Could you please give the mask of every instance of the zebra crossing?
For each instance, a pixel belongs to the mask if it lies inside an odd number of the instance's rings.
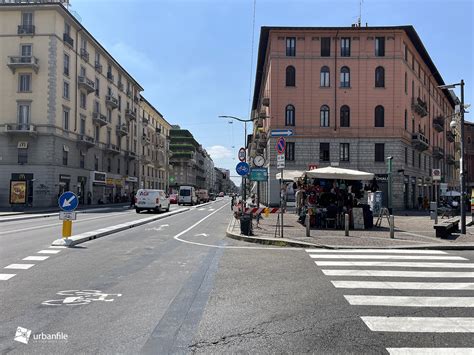
[[[352,306],[361,307],[360,318],[370,331],[406,334],[427,333],[433,335],[443,333],[448,334],[457,333],[464,334],[472,339],[474,331],[474,283],[474,264],[464,257],[450,254],[444,251],[430,250],[349,249],[343,250],[315,249],[306,249],[308,254],[322,273],[328,277],[335,288],[342,290],[344,299]],[[444,347],[408,347],[404,348],[386,347],[389,354],[474,354],[474,348],[456,347]],[[447,310],[443,313],[428,312],[429,316],[421,316],[423,310]],[[461,315],[457,312],[450,316],[451,309],[464,310]],[[413,316],[413,308],[420,311]],[[370,313],[376,308],[375,315]],[[394,316],[393,309],[398,310]]]

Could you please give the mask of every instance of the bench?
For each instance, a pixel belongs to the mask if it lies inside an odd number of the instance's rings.
[[[447,237],[452,233],[459,230],[459,223],[460,219],[458,218],[450,218],[450,219],[442,221],[439,223],[434,225],[434,228],[436,232],[436,237],[439,238],[443,238]]]

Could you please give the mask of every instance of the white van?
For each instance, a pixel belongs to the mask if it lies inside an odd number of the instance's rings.
[[[198,199],[195,190],[195,188],[191,186],[181,186],[179,192],[178,201],[178,205],[185,205],[183,204],[195,205],[198,203]]]
[[[137,214],[144,210],[152,210],[158,212],[160,212],[164,210],[168,212],[170,209],[170,202],[169,198],[163,190],[143,189],[139,189],[136,194],[135,199],[135,207]]]

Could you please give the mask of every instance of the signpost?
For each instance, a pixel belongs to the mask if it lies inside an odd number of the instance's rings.
[[[282,239],[284,234],[283,231],[284,226],[283,223],[283,200],[284,196],[283,187],[283,170],[285,167],[285,159],[286,141],[282,134],[277,140],[276,149],[278,153],[277,158],[277,169],[280,169],[280,199],[281,221],[280,236]],[[286,137],[293,134],[293,130],[286,130]],[[272,130],[272,136],[275,131],[282,133],[281,131],[285,131],[285,130]]]
[[[432,179],[435,184],[435,200],[436,204],[435,215],[435,224],[439,223],[438,222],[438,181],[441,181],[441,169],[432,169]]]
[[[67,191],[62,194],[58,199],[58,204],[60,208],[63,212],[60,212],[60,220],[63,220],[62,237],[67,238],[71,236],[72,230],[72,220],[75,220],[76,218],[75,212],[73,212],[78,206],[79,201],[77,196],[73,192]],[[72,218],[66,218],[70,216]]]

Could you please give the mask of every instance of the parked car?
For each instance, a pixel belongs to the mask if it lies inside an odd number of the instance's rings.
[[[216,194],[215,193],[211,193],[209,194],[209,198],[211,201],[215,201],[216,199]]]
[[[205,203],[209,202],[209,197],[208,190],[202,189],[196,191],[196,194],[198,198],[199,203]]]
[[[191,186],[181,186],[179,192],[178,201],[178,205],[183,205],[188,204],[192,206],[198,204],[198,198],[196,194],[195,188]]]
[[[220,192],[218,196],[220,197],[224,197],[224,192]]]
[[[170,209],[170,201],[166,194],[163,190],[145,189],[139,189],[136,194],[135,199],[135,209],[137,213],[146,210],[151,210],[156,212],[167,211],[167,213]]]
[[[178,202],[178,195],[176,194],[172,194],[168,197],[170,198],[170,203],[173,204],[177,204]]]

